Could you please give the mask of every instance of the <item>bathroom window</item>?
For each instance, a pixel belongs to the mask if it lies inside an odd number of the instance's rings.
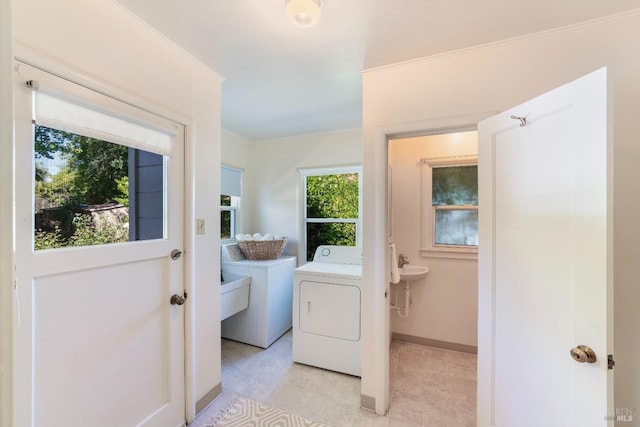
[[[232,239],[236,235],[238,231],[236,226],[238,210],[242,189],[242,170],[240,169],[227,166],[221,166],[221,184],[220,207],[220,236],[221,240]]]
[[[361,167],[346,167],[342,168],[312,169],[300,170],[303,192],[303,234],[306,261],[312,260],[317,246],[324,245],[358,246],[360,241],[361,182],[360,178],[361,172]]]
[[[476,258],[478,242],[478,193],[477,158],[464,156],[444,159],[425,159],[422,164],[423,188],[428,189],[422,194],[423,220],[423,240],[429,243],[421,249],[425,256],[431,256],[461,258]]]

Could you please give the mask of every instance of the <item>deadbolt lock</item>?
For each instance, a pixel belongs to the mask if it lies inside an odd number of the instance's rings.
[[[585,345],[579,345],[576,347],[571,349],[570,352],[571,355],[574,360],[580,363],[595,363],[597,359],[594,351],[589,347]]]

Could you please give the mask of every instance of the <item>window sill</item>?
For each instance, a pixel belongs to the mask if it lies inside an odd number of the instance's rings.
[[[455,259],[472,260],[478,260],[478,253],[477,249],[449,248],[440,248],[432,247],[430,248],[421,248],[420,252],[422,257],[433,258]]]

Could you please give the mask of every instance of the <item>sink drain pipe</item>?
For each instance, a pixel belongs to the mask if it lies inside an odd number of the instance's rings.
[[[409,316],[409,312],[410,306],[413,302],[410,298],[410,287],[408,281],[400,281],[405,283],[403,288],[404,294],[404,305],[399,307],[398,302],[398,295],[400,292],[399,285],[396,289],[395,302],[389,306],[394,312],[395,310],[399,317],[405,318]]]

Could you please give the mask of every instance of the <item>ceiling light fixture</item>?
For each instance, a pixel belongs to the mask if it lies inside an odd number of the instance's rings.
[[[319,19],[321,12],[321,4],[322,0],[286,0],[286,12],[288,17],[297,25],[301,27],[306,27],[313,26]]]

